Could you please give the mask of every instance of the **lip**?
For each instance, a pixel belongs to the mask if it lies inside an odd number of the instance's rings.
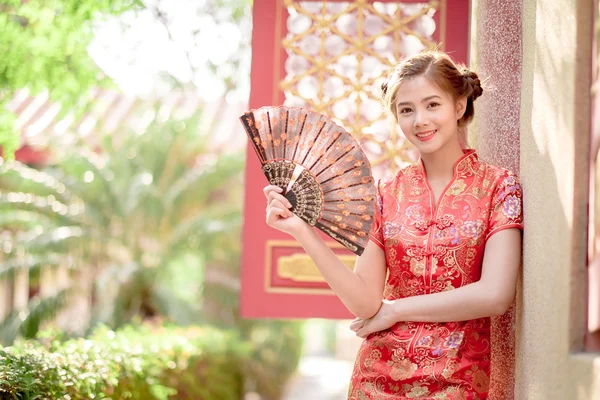
[[[430,140],[434,137],[437,132],[437,128],[436,130],[425,131],[417,133],[415,135],[420,141],[425,142]]]

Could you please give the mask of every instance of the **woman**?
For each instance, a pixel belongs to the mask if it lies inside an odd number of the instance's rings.
[[[517,177],[508,171],[480,160],[475,151],[466,147],[466,127],[474,115],[474,102],[482,93],[480,81],[474,72],[458,67],[445,53],[428,51],[407,59],[399,64],[382,87],[385,103],[406,137],[420,152],[420,162],[379,181],[375,218],[366,250],[357,260],[354,271],[348,269],[325,244],[314,229],[290,212],[290,205],[275,186],[266,187],[268,225],[292,235],[312,258],[331,287],[356,318],[350,327],[364,340],[357,357],[349,390],[349,399],[487,399],[490,370],[490,316],[503,314],[512,303],[520,264],[522,219],[522,191]]]

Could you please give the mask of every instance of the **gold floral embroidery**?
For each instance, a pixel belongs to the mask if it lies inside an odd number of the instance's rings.
[[[430,393],[428,388],[424,386],[420,386],[417,382],[414,386],[406,385],[404,386],[406,391],[406,397],[409,398],[421,398],[429,395]]]
[[[458,195],[463,192],[466,187],[466,184],[461,178],[453,183],[449,190],[449,193],[453,195]]]
[[[467,375],[471,375],[472,383],[473,388],[479,393],[486,393],[489,388],[489,378],[487,374],[483,371],[477,367],[478,366],[474,364],[470,371],[465,372]]]
[[[451,267],[455,265],[455,262],[453,253],[449,253],[443,258],[443,262],[446,267]]]
[[[369,355],[365,361],[365,366],[368,368],[372,366],[373,364],[381,359],[382,355],[381,351],[377,349],[373,349],[369,354]]]
[[[438,393],[433,396],[433,399],[438,400],[468,400],[465,392],[459,388],[452,387]],[[469,400],[478,400],[478,397],[470,397]]]
[[[438,258],[436,257],[432,257],[431,266],[431,274],[435,274],[437,272],[438,264],[439,266]]]
[[[447,362],[442,373],[442,375],[445,379],[449,379],[456,370],[457,368],[457,360],[454,358],[449,358]]]
[[[388,361],[388,365],[391,365],[391,370],[390,375],[393,380],[397,381],[407,379],[413,376],[414,373],[417,369],[417,364],[412,363],[409,359],[397,360],[397,356],[393,356],[393,361]]]
[[[425,269],[425,259],[418,260],[414,258],[410,258],[410,270],[415,276],[419,277],[423,276]]]

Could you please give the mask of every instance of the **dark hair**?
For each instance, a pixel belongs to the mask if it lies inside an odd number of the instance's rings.
[[[383,99],[386,107],[397,120],[396,97],[400,85],[405,79],[424,76],[441,89],[450,94],[453,99],[466,97],[467,101],[464,115],[458,121],[458,127],[465,127],[474,118],[474,101],[484,92],[477,74],[463,65],[455,63],[446,53],[435,50],[427,50],[416,55],[405,59],[398,64],[389,75],[386,82],[382,84]]]

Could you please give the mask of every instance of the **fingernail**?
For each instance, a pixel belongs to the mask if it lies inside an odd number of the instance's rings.
[[[288,208],[292,208],[292,204],[289,202],[287,202],[287,206]]]
[[[284,190],[280,187],[276,187],[275,191],[276,190],[279,194],[280,193]]]

